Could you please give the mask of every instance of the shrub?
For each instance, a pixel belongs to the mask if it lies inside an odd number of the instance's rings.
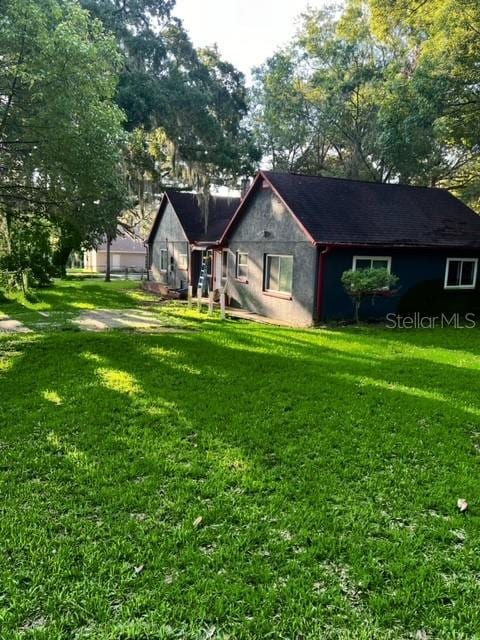
[[[398,284],[399,278],[392,274],[386,269],[361,269],[357,270],[348,270],[343,273],[341,280],[346,292],[352,299],[354,306],[354,317],[356,322],[359,323],[359,312],[362,301],[368,297],[372,298],[378,296],[390,296],[396,293],[395,288]]]
[[[0,257],[0,272],[3,272],[3,282],[0,286],[6,290],[25,290],[29,286],[44,286],[49,285],[54,274],[54,269],[51,258],[52,250],[51,240],[52,236],[52,229],[49,223],[32,218],[20,222],[16,220],[11,222],[9,230],[9,252]]]

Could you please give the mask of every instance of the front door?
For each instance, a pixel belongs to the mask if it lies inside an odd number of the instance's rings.
[[[193,294],[195,297],[197,294],[197,288],[201,270],[202,262],[203,251],[197,250],[192,250],[191,253],[191,282]]]

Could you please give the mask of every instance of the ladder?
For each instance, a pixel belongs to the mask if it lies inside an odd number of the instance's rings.
[[[197,287],[197,296],[205,297],[204,295],[208,294],[209,286],[208,262],[211,258],[206,253],[203,257],[201,269]]]

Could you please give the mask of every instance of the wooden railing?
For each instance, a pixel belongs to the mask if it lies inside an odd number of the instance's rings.
[[[230,279],[227,278],[223,285],[217,289],[219,293],[220,314],[222,319],[225,319],[226,315],[226,297],[228,289],[230,285]],[[214,306],[214,291],[210,290],[208,296],[208,305],[209,313],[212,314]],[[197,304],[197,308],[200,312],[203,300],[201,289],[202,288],[198,287],[196,300]],[[188,302],[188,308],[192,308],[193,304],[193,287],[189,285],[187,298]]]

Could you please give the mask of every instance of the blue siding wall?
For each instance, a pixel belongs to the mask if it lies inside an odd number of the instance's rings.
[[[341,277],[344,271],[352,268],[353,256],[392,256],[391,272],[399,277],[399,293],[395,297],[385,298],[376,298],[373,302],[366,299],[362,305],[361,316],[365,319],[376,317],[383,317],[387,314],[396,312],[401,299],[413,286],[426,281],[435,281],[443,287],[447,257],[480,257],[479,252],[461,252],[454,250],[449,251],[407,250],[355,250],[333,249],[326,257],[325,269],[323,319],[328,320],[352,317],[353,311],[353,306],[350,298],[345,292],[341,283]],[[480,268],[477,280],[477,291],[461,293],[474,296],[478,294],[480,275]],[[447,291],[445,295],[456,294],[456,291]]]

